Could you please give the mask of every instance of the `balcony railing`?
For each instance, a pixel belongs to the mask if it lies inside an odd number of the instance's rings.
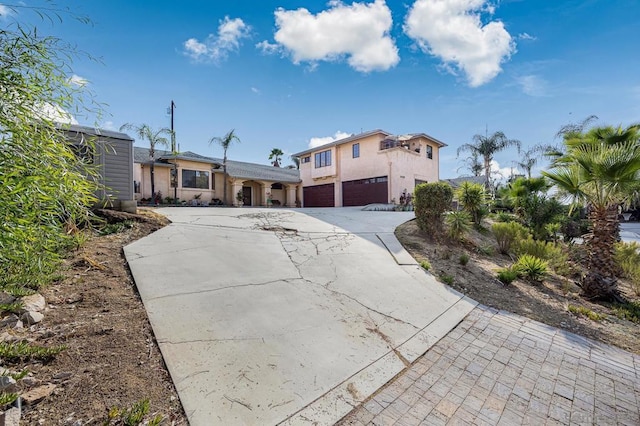
[[[410,141],[403,141],[392,139],[386,139],[380,142],[380,151],[399,147],[404,148],[408,150],[412,150],[415,152],[420,153],[420,145],[415,143],[411,143]]]

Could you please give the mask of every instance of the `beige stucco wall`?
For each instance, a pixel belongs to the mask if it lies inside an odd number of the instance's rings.
[[[380,142],[385,139],[383,134],[377,134],[330,148],[332,152],[332,166],[315,169],[314,154],[329,149],[320,147],[310,154],[310,162],[300,164],[300,174],[304,187],[334,183],[334,198],[336,207],[342,206],[342,182],[352,180],[388,176],[388,201],[398,200],[403,191],[412,192],[415,186],[415,180],[434,182],[439,180],[439,149],[437,144],[423,137],[409,140],[409,149],[398,147],[380,151]],[[360,157],[353,158],[352,147],[355,143],[359,143]],[[427,144],[433,148],[433,159],[427,158],[426,148]],[[420,149],[419,153],[415,152],[416,147]]]

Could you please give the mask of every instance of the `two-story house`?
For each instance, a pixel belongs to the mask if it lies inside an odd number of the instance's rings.
[[[446,144],[424,133],[401,135],[393,135],[381,130],[375,130],[355,135],[295,154],[300,159],[300,176],[303,187],[303,207],[359,206],[375,203],[389,203],[398,200],[403,193],[411,193],[417,184],[425,182],[437,182],[439,178],[439,149],[446,146]]]

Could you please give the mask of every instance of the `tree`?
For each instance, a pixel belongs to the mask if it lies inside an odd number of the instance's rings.
[[[531,231],[536,239],[544,239],[548,236],[547,225],[560,221],[560,215],[566,212],[565,208],[554,198],[547,196],[548,191],[552,185],[543,177],[536,178],[520,178],[516,180],[509,185],[507,194],[514,208],[514,212]]]
[[[293,156],[290,156],[292,162],[296,169],[299,170],[300,166],[300,158],[292,155]]]
[[[223,149],[223,168],[224,180],[223,191],[224,189],[223,200],[224,204],[227,205],[227,179],[228,181],[227,172],[227,152],[232,143],[236,141],[240,144],[240,140],[235,134],[235,129],[231,129],[225,136],[221,137],[212,137],[209,141],[210,145],[214,143],[219,144]]]
[[[477,177],[482,175],[483,170],[483,166],[479,161],[478,152],[472,151],[470,156],[464,159],[464,165],[458,168],[457,171],[458,171],[462,168],[467,168],[471,172],[473,176]]]
[[[489,136],[485,136],[477,134],[473,136],[474,143],[468,143],[459,147],[457,151],[458,157],[462,152],[469,151],[472,156],[482,157],[485,177],[485,187],[487,190],[491,189],[491,184],[490,180],[491,174],[491,162],[495,154],[509,147],[515,146],[520,153],[521,142],[514,139],[508,139],[503,132],[499,131]]]
[[[55,122],[54,118],[72,120],[67,111],[95,113],[95,107],[86,103],[91,94],[71,82],[71,61],[78,55],[74,48],[54,37],[43,36],[34,28],[24,27],[14,20],[0,28],[0,183],[0,271],[0,289],[10,292],[24,287],[35,288],[50,281],[61,259],[62,251],[77,243],[77,230],[89,221],[91,205],[97,201],[94,195],[98,189],[95,170],[92,165],[75,154],[63,131],[69,125]],[[84,140],[81,148],[84,152],[94,153],[92,141]],[[46,16],[47,12],[34,9],[35,13]],[[11,14],[2,19],[13,19]]]
[[[269,160],[274,160],[272,164],[276,167],[280,167],[280,160],[281,158],[284,154],[284,152],[278,148],[273,148],[269,156]]]
[[[414,203],[416,222],[421,230],[428,232],[437,238],[442,233],[443,217],[444,213],[451,208],[451,204],[453,197],[453,191],[450,185],[444,182],[436,182],[432,183],[421,183],[415,187],[413,199]]]
[[[158,130],[154,130],[146,124],[134,125],[136,124],[126,123],[120,127],[120,131],[133,130],[138,138],[148,142],[149,146],[149,156],[150,178],[152,197],[154,199],[156,198],[155,185],[154,166],[156,159],[156,147],[160,145],[165,147],[169,146],[169,140],[162,135],[172,136],[172,131],[167,128],[162,128]]]
[[[539,153],[538,148],[534,147],[526,151],[522,155],[521,161],[515,161],[516,166],[524,172],[525,172],[528,179],[532,178],[531,174],[533,167],[537,164]]]
[[[587,131],[570,129],[563,134],[564,150],[554,158],[549,171],[542,173],[575,202],[587,206],[591,232],[584,240],[588,253],[588,261],[586,274],[582,281],[582,292],[584,297],[590,299],[620,299],[617,283],[615,263],[613,255],[618,227],[618,209],[621,204],[629,201],[635,184],[640,177],[640,123],[626,128],[618,127],[594,127]]]

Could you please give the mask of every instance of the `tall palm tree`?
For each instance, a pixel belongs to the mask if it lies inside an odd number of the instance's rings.
[[[274,160],[272,164],[276,167],[280,167],[280,160],[284,153],[281,149],[277,148],[273,148],[269,156],[269,160]]]
[[[618,127],[595,127],[585,132],[571,130],[564,134],[564,152],[553,160],[550,171],[543,172],[557,187],[576,202],[587,206],[592,229],[584,241],[588,251],[587,273],[582,282],[582,294],[589,299],[619,299],[613,254],[618,230],[618,206],[629,201],[636,183],[640,178],[640,123],[626,128]]]
[[[521,161],[514,161],[515,165],[520,169],[526,173],[528,179],[532,178],[531,174],[533,167],[537,164],[539,153],[539,148],[535,147],[524,152],[521,157]]]
[[[224,204],[227,205],[227,182],[228,178],[227,173],[227,152],[232,143],[236,141],[240,144],[240,140],[235,134],[235,129],[232,129],[226,134],[222,137],[212,137],[209,141],[209,145],[215,143],[219,145],[223,148],[223,168],[224,180],[223,191],[224,189],[223,200]]]
[[[469,151],[473,157],[473,155],[480,157],[482,157],[485,176],[485,188],[490,189],[491,185],[490,179],[491,173],[491,162],[495,154],[509,147],[515,146],[520,152],[521,143],[517,140],[507,138],[503,132],[499,131],[490,135],[481,135],[477,134],[473,136],[474,143],[468,143],[459,147],[456,154],[459,156],[461,152]]]
[[[120,126],[120,131],[133,130],[139,139],[147,141],[149,145],[149,156],[150,176],[151,190],[153,200],[156,196],[155,187],[154,166],[156,158],[155,157],[156,145],[166,146],[165,147],[169,145],[169,140],[163,135],[172,136],[172,131],[167,128],[162,128],[158,130],[153,130],[149,125],[145,124],[136,125],[131,123],[127,123]]]

